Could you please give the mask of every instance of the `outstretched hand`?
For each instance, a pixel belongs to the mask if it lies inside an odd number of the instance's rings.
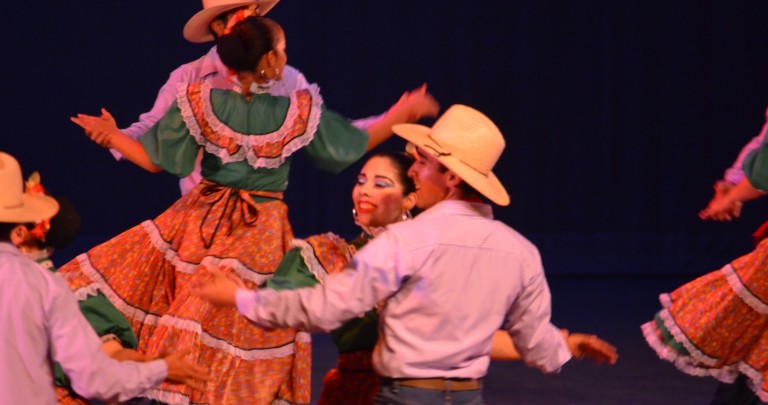
[[[601,339],[595,335],[591,335],[578,333],[569,334],[567,330],[561,330],[564,336],[568,345],[569,349],[574,357],[578,359],[588,358],[597,364],[607,363],[612,365],[616,363],[618,356],[617,349],[609,343]]]
[[[423,118],[434,117],[439,113],[440,107],[438,103],[432,95],[427,92],[427,84],[425,83],[413,90],[404,92],[400,99],[392,108],[402,112],[406,114],[405,122],[413,123]]]
[[[717,221],[729,221],[740,217],[743,203],[739,201],[735,201],[729,197],[729,193],[733,190],[734,185],[726,181],[722,180],[715,183],[714,187],[715,193],[713,197],[708,204],[706,208],[699,212],[699,217],[703,220],[711,219]]]
[[[236,290],[242,288],[247,288],[240,278],[235,275],[230,269],[225,267],[224,271],[217,269],[207,269],[211,277],[206,280],[200,280],[192,285],[191,293],[214,305],[236,307]]]
[[[204,382],[210,379],[207,368],[189,362],[183,359],[192,352],[188,349],[184,349],[161,357],[166,362],[168,370],[166,381],[174,383],[181,383],[199,391],[205,391],[205,386]]]
[[[87,136],[99,145],[106,148],[111,148],[112,136],[116,131],[119,131],[115,120],[111,114],[106,109],[102,108],[101,110],[102,116],[95,116],[84,114],[78,114],[74,117],[70,117],[71,121],[83,128]]]

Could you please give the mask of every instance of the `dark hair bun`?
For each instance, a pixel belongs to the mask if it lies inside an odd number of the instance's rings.
[[[81,218],[71,202],[67,197],[60,196],[55,198],[59,204],[60,208],[58,212],[50,221],[50,228],[46,235],[45,245],[59,249],[68,245],[73,242],[80,232],[81,226]]]

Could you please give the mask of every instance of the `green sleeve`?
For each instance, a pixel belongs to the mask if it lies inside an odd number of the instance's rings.
[[[102,337],[108,334],[113,334],[117,336],[124,347],[134,349],[137,347],[137,339],[128,321],[100,291],[97,296],[89,296],[84,300],[78,303],[81,311],[96,332],[98,336]],[[69,379],[59,364],[55,362],[54,367],[54,382],[56,386],[67,387],[71,387]]]
[[[166,171],[179,177],[185,177],[191,173],[194,168],[195,161],[200,147],[190,133],[182,117],[178,104],[174,103],[164,116],[144,134],[140,137],[139,141],[149,156],[152,162]]]
[[[264,285],[264,287],[279,290],[291,290],[315,285],[319,282],[310,271],[303,258],[299,248],[293,248],[286,253],[274,274]]]
[[[313,140],[303,150],[317,168],[321,170],[336,173],[341,171],[359,159],[365,154],[369,138],[367,132],[353,126],[349,120],[330,110],[324,108]]]
[[[101,337],[110,334],[116,335],[120,340],[121,345],[126,348],[134,349],[138,346],[137,339],[129,322],[100,291],[97,296],[90,296],[84,300],[79,302],[80,310],[96,332]]]

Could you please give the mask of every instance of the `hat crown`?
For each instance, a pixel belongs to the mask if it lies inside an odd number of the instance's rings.
[[[215,7],[223,6],[236,5],[243,3],[243,0],[202,0],[203,9],[207,9]]]
[[[441,152],[450,154],[472,168],[485,175],[491,172],[505,147],[505,141],[502,134],[493,122],[481,112],[465,105],[453,105],[432,125],[431,136],[432,140],[438,144]]]
[[[17,160],[12,156],[4,152],[0,152],[0,188],[3,192],[0,192],[0,208],[9,209],[22,206],[23,184],[20,165]]]

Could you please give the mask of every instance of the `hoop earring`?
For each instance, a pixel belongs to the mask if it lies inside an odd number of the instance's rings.
[[[402,214],[402,220],[405,221],[410,220],[413,218],[412,214],[410,210],[405,210]]]
[[[274,73],[271,78],[267,77],[267,73],[266,69],[263,69],[259,71],[259,75],[261,79],[265,81],[267,83],[259,84],[259,87],[266,88],[268,88],[274,85],[278,76],[279,72],[278,68],[273,67],[272,69],[274,69]]]

